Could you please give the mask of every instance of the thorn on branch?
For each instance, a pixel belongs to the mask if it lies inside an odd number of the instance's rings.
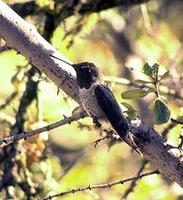
[[[154,170],[154,171],[147,172],[137,176],[126,179],[123,179],[119,181],[108,183],[99,184],[95,185],[89,185],[85,187],[76,189],[73,189],[63,192],[53,195],[50,195],[42,199],[43,200],[50,200],[57,197],[61,197],[69,194],[73,194],[79,192],[87,191],[88,190],[99,189],[104,188],[102,189],[109,188],[110,188],[117,185],[124,184],[124,183],[139,179],[143,178],[144,177],[159,173],[158,170]]]

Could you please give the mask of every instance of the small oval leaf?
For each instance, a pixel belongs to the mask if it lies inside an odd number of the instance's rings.
[[[125,102],[120,103],[128,109],[128,110],[132,111],[137,112],[133,106]]]
[[[161,124],[165,123],[169,120],[170,116],[170,114],[171,114],[169,109],[167,105],[163,102],[161,100],[157,99],[155,102],[154,107],[154,123],[157,124]]]
[[[133,81],[137,84],[145,84],[152,83],[152,82],[138,79],[137,79]]]
[[[167,71],[162,75],[160,80],[165,79],[168,77],[169,77],[170,73],[169,70]]]
[[[150,77],[152,78],[153,72],[153,68],[147,63],[143,66],[143,70],[144,74],[145,74]]]
[[[120,103],[124,106],[126,106],[124,107],[128,109],[124,112],[129,116],[127,117],[131,120],[133,120],[137,118],[137,111],[136,111],[134,107],[133,109],[133,106],[125,102]]]
[[[141,89],[134,89],[132,90],[124,91],[121,95],[123,99],[136,99],[145,97],[148,93],[149,95],[149,90],[146,91]]]
[[[126,115],[127,114],[129,119],[132,120],[138,119],[137,118],[137,113],[132,111],[126,111]]]
[[[152,67],[152,68],[154,72],[158,72],[159,68],[159,66],[156,62]]]

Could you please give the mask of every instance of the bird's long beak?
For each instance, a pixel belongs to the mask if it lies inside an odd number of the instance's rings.
[[[50,54],[50,56],[56,59],[61,61],[62,62],[71,66],[75,69],[75,65],[68,62],[60,58]]]

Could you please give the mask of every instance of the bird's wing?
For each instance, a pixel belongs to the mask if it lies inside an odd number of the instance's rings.
[[[98,84],[95,89],[95,93],[98,104],[107,117],[107,118],[113,127],[119,135],[123,138],[124,138],[129,127],[128,128],[128,123],[126,118],[125,118],[119,105],[113,94],[110,89],[106,86],[101,84]]]

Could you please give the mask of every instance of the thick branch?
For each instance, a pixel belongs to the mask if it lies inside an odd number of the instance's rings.
[[[14,11],[20,15],[20,16],[25,17],[29,15],[31,15],[39,12],[41,9],[36,3],[35,1],[27,1],[29,2],[19,3],[15,3],[11,5],[11,7]]]
[[[142,3],[150,1],[148,0],[112,0],[114,1],[109,0],[101,1],[103,0],[97,1],[95,1],[89,0],[84,3],[80,3],[81,5],[81,7],[79,11],[82,13],[87,12],[95,12],[93,11],[97,12],[102,10],[111,8],[119,6],[123,6],[126,7],[136,5]]]
[[[73,69],[69,66],[63,63],[59,65],[51,58],[50,58],[49,54],[58,54],[54,48],[45,40],[41,36],[36,30],[35,27],[29,24],[20,17],[11,9],[4,3],[0,0],[0,36],[6,41],[6,45],[18,51],[28,59],[43,72],[60,88],[64,91],[70,96],[78,102],[78,88],[74,77],[75,73]]]
[[[142,123],[139,126],[138,123],[133,123],[135,124],[131,124],[131,128],[130,129],[131,133],[129,135],[131,145],[135,144],[140,152],[146,160],[151,161],[158,170],[159,172],[173,181],[177,182],[179,185],[183,187],[183,164],[182,157],[183,149],[176,148],[171,146],[166,143],[166,139],[164,138],[150,126],[147,126]]]
[[[120,6],[127,7],[150,1],[151,0],[112,0],[114,1],[108,0],[104,0],[106,1],[101,0],[95,1],[91,0],[81,1],[72,1],[64,0],[66,1],[61,1],[61,3],[56,3],[56,8],[57,6],[56,11],[61,20],[68,18],[76,12],[77,12],[83,15],[86,14],[96,12],[100,12],[100,11]],[[28,1],[30,2],[20,3],[16,3],[11,5],[11,8],[21,16],[24,17],[31,14],[40,13],[41,9],[38,4],[37,5],[35,1]]]
[[[20,52],[24,55],[38,68],[43,72],[60,88],[64,91],[70,96],[78,102],[79,102],[78,93],[78,89],[73,71],[70,67],[64,64],[60,65],[56,64],[52,58],[50,58],[49,54],[52,53],[58,54],[53,47],[38,34],[34,27],[28,24],[2,2],[0,0],[0,20],[1,24],[0,29],[0,35],[5,41],[7,45],[15,49]],[[183,187],[183,162],[181,159],[182,149],[178,148],[171,148],[166,143],[165,139],[150,127],[147,127],[141,124],[135,123],[130,125],[131,127],[130,132],[127,139],[129,144],[137,149],[144,157],[146,159],[153,163],[158,170],[164,175],[174,181]]]
[[[97,12],[119,6],[127,7],[142,3],[150,1],[148,0],[112,0],[114,1],[108,0],[104,0],[106,1],[101,0],[95,1],[91,0],[87,0],[85,1],[66,1],[62,3],[62,6],[57,6],[61,8],[59,9],[58,10],[59,16],[61,20],[67,18],[77,12],[80,14],[86,14],[90,13]]]

